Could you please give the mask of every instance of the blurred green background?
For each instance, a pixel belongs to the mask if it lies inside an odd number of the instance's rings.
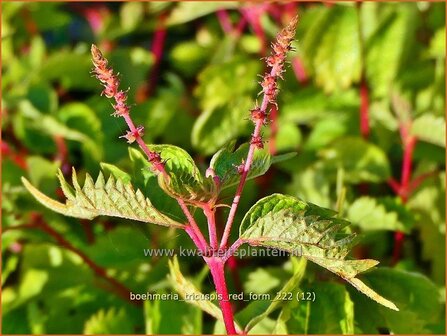
[[[299,17],[294,53],[289,56],[290,64],[280,85],[279,110],[271,115],[272,125],[265,128],[266,145],[272,153],[298,152],[298,156],[273,166],[267,174],[247,184],[235,224],[258,198],[276,192],[287,193],[339,211],[363,237],[352,256],[381,260],[380,269],[366,274],[362,278],[381,294],[395,302],[402,311],[393,312],[381,307],[323,270],[309,264],[298,291],[315,291],[316,301],[283,302],[254,328],[255,333],[432,333],[445,334],[445,4],[429,2],[405,3],[247,3],[225,2],[34,3],[2,2],[2,332],[18,334],[67,333],[107,334],[118,333],[205,333],[222,332],[221,326],[199,308],[180,301],[129,302],[128,293],[174,293],[166,257],[144,257],[143,248],[193,247],[184,234],[166,228],[103,217],[89,222],[60,216],[39,205],[25,190],[19,178],[23,175],[47,195],[60,199],[56,170],[60,169],[69,178],[72,165],[81,175],[87,172],[95,177],[100,171],[128,178],[144,191],[154,182],[145,171],[142,156],[118,137],[126,132],[124,121],[110,116],[113,111],[98,82],[91,75],[90,44],[97,44],[120,75],[123,89],[128,87],[134,122],[145,126],[145,142],[175,144],[189,151],[204,172],[211,155],[231,140],[247,141],[253,128],[247,117],[260,89],[257,82],[264,71],[264,58],[275,35],[296,13]],[[290,258],[251,258],[236,259],[226,274],[231,292],[276,293],[294,273]],[[179,259],[181,270],[203,293],[213,291],[212,283],[199,257]],[[264,312],[269,303],[261,302],[234,302],[239,321],[245,321]],[[229,209],[222,208],[217,218],[221,226]]]

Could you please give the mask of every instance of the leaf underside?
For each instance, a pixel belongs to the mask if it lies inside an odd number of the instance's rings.
[[[351,223],[342,219],[334,218],[335,212],[331,210],[322,208],[294,197],[278,194],[273,194],[258,201],[248,212],[241,223],[240,232],[240,238],[252,245],[276,248],[297,254],[327,269],[343,278],[361,292],[377,302],[393,310],[398,310],[394,303],[382,297],[355,276],[377,265],[378,261],[370,259],[350,260],[345,259],[355,242],[355,234],[342,234],[342,229]]]
[[[84,186],[81,188],[78,182],[75,169],[73,167],[72,174],[72,180],[74,189],[68,184],[60,170],[58,176],[63,193],[67,199],[65,204],[54,200],[42,193],[31,184],[26,179],[22,177],[22,182],[28,190],[41,204],[54,211],[67,216],[86,219],[92,219],[100,215],[124,218],[143,222],[175,227],[181,228],[183,225],[158,211],[139,189],[135,191],[131,184],[123,182],[121,179],[116,179],[111,175],[106,183],[104,176],[101,171],[95,183],[89,174],[86,175]]]

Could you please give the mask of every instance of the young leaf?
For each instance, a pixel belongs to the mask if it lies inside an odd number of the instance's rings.
[[[101,215],[131,219],[137,221],[181,228],[183,225],[158,211],[152,204],[149,199],[144,196],[140,190],[135,191],[130,183],[124,183],[120,179],[116,180],[112,175],[106,182],[102,173],[99,174],[96,183],[88,173],[84,185],[81,189],[77,179],[76,172],[73,167],[72,178],[74,189],[68,184],[60,170],[58,176],[62,190],[67,199],[65,204],[55,201],[42,193],[22,177],[22,182],[31,194],[42,204],[52,210],[67,216],[79,218],[92,219]]]
[[[242,144],[237,150],[234,150],[234,142],[219,151],[211,158],[210,166],[220,179],[221,187],[223,189],[230,187],[239,183],[240,177],[237,167],[242,164],[244,159],[246,159],[249,148],[249,143]],[[272,163],[272,158],[266,149],[259,149],[254,152],[253,162],[249,172],[247,178],[250,179],[263,175],[268,170]]]
[[[280,194],[274,194],[260,200],[247,212],[240,226],[240,238],[252,245],[276,248],[300,255],[342,277],[360,291],[379,303],[393,310],[399,310],[395,305],[375,292],[355,276],[375,266],[378,262],[370,259],[356,260],[345,260],[354,240],[354,235],[341,235],[341,229],[350,223],[340,219],[334,218],[335,212],[331,210],[319,207],[313,204],[304,202],[297,198]]]
[[[181,296],[185,300],[198,307],[205,312],[209,314],[218,320],[224,321],[221,310],[214,304],[211,301],[202,299],[192,300],[187,297],[202,297],[203,295],[194,285],[184,277],[180,270],[178,260],[175,256],[175,258],[169,261],[170,276],[170,280],[176,290]]]
[[[147,145],[151,150],[160,153],[161,158],[165,163],[165,168],[168,174],[168,177],[159,174],[158,179],[160,187],[171,196],[181,198],[187,202],[192,203],[203,201],[207,201],[216,195],[213,182],[209,179],[204,179],[191,157],[186,151],[179,147],[171,145]]]

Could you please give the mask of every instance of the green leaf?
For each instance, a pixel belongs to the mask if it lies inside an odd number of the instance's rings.
[[[333,141],[338,138],[344,135],[347,131],[347,126],[343,119],[339,115],[338,117],[330,118],[329,117],[317,122],[311,132],[308,138],[306,143],[305,148],[309,150],[317,150],[322,148],[328,145]]]
[[[213,180],[203,178],[199,170],[191,157],[186,151],[179,147],[171,145],[147,145],[151,150],[159,153],[163,161],[165,161],[165,169],[168,175],[167,177],[162,174],[157,175],[160,187],[170,195],[176,198],[180,198],[190,203],[201,202],[206,202],[216,196]]]
[[[312,123],[318,120],[325,120],[329,118],[334,118],[338,119],[348,113],[358,113],[359,103],[359,96],[357,91],[352,89],[334,93],[329,95],[314,87],[310,86],[291,92],[284,92],[283,98],[283,102],[280,113],[284,120],[301,124],[307,124]]]
[[[274,194],[260,200],[247,212],[240,226],[240,238],[252,245],[281,249],[304,257],[338,275],[347,281],[360,291],[379,303],[393,310],[398,310],[395,305],[375,292],[355,276],[375,266],[378,262],[370,259],[356,260],[345,260],[354,241],[355,236],[343,234],[340,230],[350,223],[333,217],[336,213],[331,210],[319,207],[310,203],[306,203],[296,197]]]
[[[199,83],[195,93],[199,100],[201,108],[203,112],[195,122],[191,136],[193,146],[206,155],[211,154],[239,135],[244,131],[248,123],[249,109],[254,105],[252,97],[257,87],[257,83],[253,80],[259,72],[260,68],[260,62],[249,60],[241,57],[237,57],[223,63],[213,64],[204,69],[199,75],[198,79]]]
[[[45,182],[52,182],[52,181],[60,166],[60,162],[57,161],[55,162],[47,160],[39,156],[30,156],[26,158],[26,162],[28,167],[33,167],[29,171],[29,177],[32,183],[40,187],[45,187]]]
[[[432,114],[424,114],[414,120],[411,127],[411,133],[419,139],[423,141],[431,143],[442,147],[446,147],[446,127],[445,118],[440,116],[435,116]]]
[[[212,109],[204,110],[197,119],[194,124],[191,136],[192,145],[203,154],[208,155],[214,152],[230,140],[235,138],[243,132],[248,124],[247,120],[249,115],[249,110],[253,104],[252,98],[246,96],[235,97],[226,104]]]
[[[343,285],[335,283],[330,283],[314,282],[310,285],[305,286],[301,289],[304,293],[313,292],[315,296],[315,301],[300,301],[292,311],[288,306],[283,309],[289,316],[287,323],[289,334],[346,334],[350,335],[355,334],[354,325],[354,306],[349,294]]]
[[[247,157],[249,147],[248,143],[243,144],[236,150],[234,150],[234,141],[224,148],[218,151],[212,158],[210,162],[210,167],[220,179],[221,187],[223,189],[233,186],[239,183],[240,178],[240,174],[238,173],[237,166],[241,165]],[[272,157],[266,149],[255,149],[253,160],[247,179],[251,179],[262,175],[266,173],[272,163]]]
[[[131,182],[131,177],[130,175],[114,165],[102,162],[100,164],[102,171],[109,173],[115,177],[116,179],[120,179],[121,180],[126,184]]]
[[[325,160],[327,167],[335,171],[341,166],[345,172],[346,181],[353,183],[358,183],[364,181],[377,183],[388,179],[390,175],[390,168],[388,158],[381,148],[360,138],[351,137],[347,137],[339,140],[327,149],[321,151],[321,155]]]
[[[357,225],[366,231],[373,230],[385,230],[409,232],[409,228],[410,220],[402,220],[400,214],[410,216],[407,209],[397,200],[383,200],[384,202],[380,200],[365,196],[355,200],[349,208],[347,215],[348,219],[353,223]],[[390,208],[391,205],[394,208]]]
[[[382,14],[382,20],[375,32],[367,42],[366,49],[366,62],[365,66],[367,79],[375,97],[385,97],[389,95],[390,89],[401,65],[402,60],[405,54],[405,49],[409,47],[410,41],[409,37],[414,26],[411,22],[415,18],[410,15],[409,6],[395,7],[395,11]]]
[[[309,201],[324,207],[328,207],[331,205],[330,188],[330,180],[323,170],[321,165],[314,164],[304,170],[294,171],[292,183],[287,186],[287,193]]]
[[[101,310],[86,321],[84,329],[84,334],[90,335],[105,334],[131,334],[133,331],[133,326],[130,322],[126,312],[123,308],[118,311],[114,308],[112,308],[106,311]]]
[[[73,167],[72,179],[75,190],[69,185],[60,170],[58,177],[64,194],[67,199],[65,204],[55,201],[39,191],[24,178],[22,178],[22,182],[31,194],[42,204],[52,210],[67,216],[79,218],[92,219],[101,215],[131,219],[143,222],[175,227],[181,228],[183,225],[173,220],[155,209],[149,199],[144,196],[140,190],[135,191],[130,183],[123,183],[120,179],[116,180],[112,175],[106,182],[102,173],[100,173],[96,182],[87,173],[84,187],[80,188],[75,171]]]
[[[127,3],[123,3],[120,12],[120,18],[122,27],[127,31],[131,31],[138,27],[143,18],[144,14],[144,8],[143,3],[139,2],[131,2]]]
[[[273,300],[265,311],[261,314],[255,317],[249,321],[246,325],[244,330],[247,332],[264,319],[272,312],[288,302],[281,298],[287,297],[293,290],[297,288],[303,277],[306,267],[306,259],[302,258],[295,267],[294,274],[280,290],[276,294],[276,299]]]
[[[446,31],[445,27],[442,28],[437,30],[432,39],[430,42],[430,48],[429,52],[432,57],[437,58],[445,58],[446,50],[445,44],[446,36]]]
[[[203,299],[205,296],[188,280],[184,277],[180,270],[178,260],[175,256],[175,258],[169,261],[170,276],[169,278],[176,291],[180,294],[182,298],[191,304],[197,306],[203,311],[207,313],[212,316],[218,320],[223,321],[223,318],[221,310],[215,304],[208,300]],[[193,298],[199,298],[196,300]]]
[[[315,57],[312,59],[315,73],[315,80],[318,86],[323,87],[325,92],[332,92],[341,89],[347,89],[353,82],[357,82],[360,78],[361,61],[360,60],[360,40],[358,32],[358,21],[356,7],[351,7],[335,5],[330,10],[334,12],[327,15],[333,15],[333,19],[330,24],[323,30],[323,34],[317,37],[319,42]]]
[[[399,306],[400,312],[394,312],[377,305],[361,296],[357,292],[350,290],[351,297],[354,302],[356,321],[363,332],[369,334],[376,333],[386,328],[393,334],[421,334],[430,333],[429,325],[438,321],[442,316],[442,306],[438,289],[428,278],[423,275],[417,273],[394,269],[386,268],[380,268],[372,271],[364,276],[366,282],[382,292]]]
[[[82,142],[82,147],[83,151],[89,153],[92,157],[95,163],[103,157],[103,135],[101,122],[94,110],[85,104],[77,102],[69,103],[61,107],[57,113],[59,119],[69,128],[80,132],[85,135],[87,139]]]
[[[97,81],[89,74],[92,66],[90,56],[88,53],[80,53],[69,50],[62,50],[57,52],[52,53],[50,57],[44,62],[39,74],[40,78],[50,81],[58,80],[65,89],[94,89],[98,87]]]
[[[181,2],[177,3],[175,7],[171,12],[167,22],[168,25],[175,25],[189,22],[200,17],[210,14],[214,12],[218,9],[233,8],[237,8],[239,5],[235,3],[224,1],[226,2],[211,2],[207,3],[199,2]]]

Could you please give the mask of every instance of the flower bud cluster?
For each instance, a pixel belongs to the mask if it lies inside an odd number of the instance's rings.
[[[142,126],[135,127],[135,126],[129,115],[130,109],[126,102],[128,97],[127,95],[127,91],[119,90],[120,82],[117,75],[114,73],[112,68],[108,67],[108,62],[99,49],[93,44],[91,48],[92,59],[94,67],[92,72],[104,87],[102,94],[109,98],[113,98],[116,104],[112,104],[114,111],[113,116],[118,117],[123,117],[128,125],[130,130],[126,132],[127,133],[119,138],[125,138],[129,144],[137,141],[140,146],[146,154],[154,170],[164,172],[164,164],[159,153],[151,151],[143,142],[142,137],[144,134],[144,127]]]
[[[255,125],[255,130],[252,136],[250,143],[258,148],[263,148],[263,140],[260,134],[260,126],[269,123],[267,107],[270,104],[277,105],[276,100],[278,92],[278,78],[282,79],[282,75],[285,70],[284,66],[286,58],[287,52],[292,50],[291,43],[295,35],[297,21],[297,17],[295,17],[288,26],[283,29],[277,36],[275,41],[272,45],[272,54],[266,58],[266,63],[270,69],[270,71],[264,74],[263,78],[260,83],[263,90],[259,93],[264,95],[263,101],[260,107],[257,106],[250,111],[250,115],[251,119]]]

